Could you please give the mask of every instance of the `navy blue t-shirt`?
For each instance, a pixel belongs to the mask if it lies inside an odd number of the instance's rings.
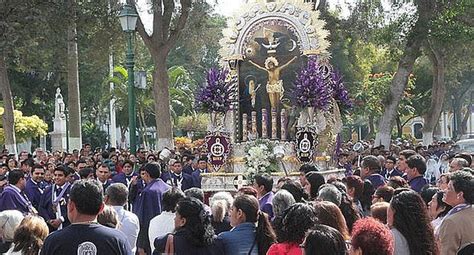
[[[64,255],[68,254],[89,255],[129,255],[133,253],[125,235],[118,230],[110,228],[97,224],[73,224],[63,229],[54,232],[47,237],[40,254],[43,255]]]

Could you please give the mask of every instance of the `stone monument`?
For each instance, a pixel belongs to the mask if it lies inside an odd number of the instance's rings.
[[[60,88],[57,88],[55,98],[55,113],[53,121],[53,132],[50,133],[52,146],[52,151],[65,151],[67,147],[66,131],[66,125],[65,106],[61,92]]]

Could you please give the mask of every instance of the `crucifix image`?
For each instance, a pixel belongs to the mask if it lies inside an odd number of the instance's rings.
[[[280,78],[280,75],[283,69],[284,69],[294,61],[297,57],[295,56],[290,60],[286,63],[280,66],[278,61],[275,57],[271,56],[265,60],[264,66],[261,66],[251,60],[248,61],[256,67],[267,72],[268,74],[268,79],[266,87],[267,93],[268,93],[272,110],[277,108],[281,99],[282,99],[284,92],[283,82]]]

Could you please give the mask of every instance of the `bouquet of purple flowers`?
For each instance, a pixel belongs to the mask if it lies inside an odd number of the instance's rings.
[[[298,74],[294,83],[294,89],[293,91],[295,104],[298,106],[303,108],[308,107],[314,107],[314,109],[327,110],[332,96],[331,86],[325,81],[319,64],[316,57],[309,57],[307,64]]]
[[[334,70],[331,74],[331,81],[330,79],[333,95],[333,96],[336,101],[342,109],[352,108],[353,107],[353,103],[351,99],[349,98],[349,94],[343,83],[343,77],[341,73],[337,70]]]
[[[229,71],[226,69],[222,69],[212,68],[207,72],[206,83],[201,86],[198,91],[195,98],[196,106],[201,111],[210,113],[215,112],[226,113],[227,110],[229,110],[232,100],[233,91],[232,87],[233,81],[229,77]]]

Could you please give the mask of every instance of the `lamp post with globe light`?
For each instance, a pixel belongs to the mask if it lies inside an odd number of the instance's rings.
[[[125,66],[127,67],[128,77],[128,106],[130,141],[130,152],[135,155],[136,151],[136,110],[134,84],[134,62],[133,41],[133,37],[135,32],[138,15],[134,8],[130,4],[125,4],[119,15],[120,22],[123,30],[127,35],[127,41],[128,46],[126,54],[126,61]]]

